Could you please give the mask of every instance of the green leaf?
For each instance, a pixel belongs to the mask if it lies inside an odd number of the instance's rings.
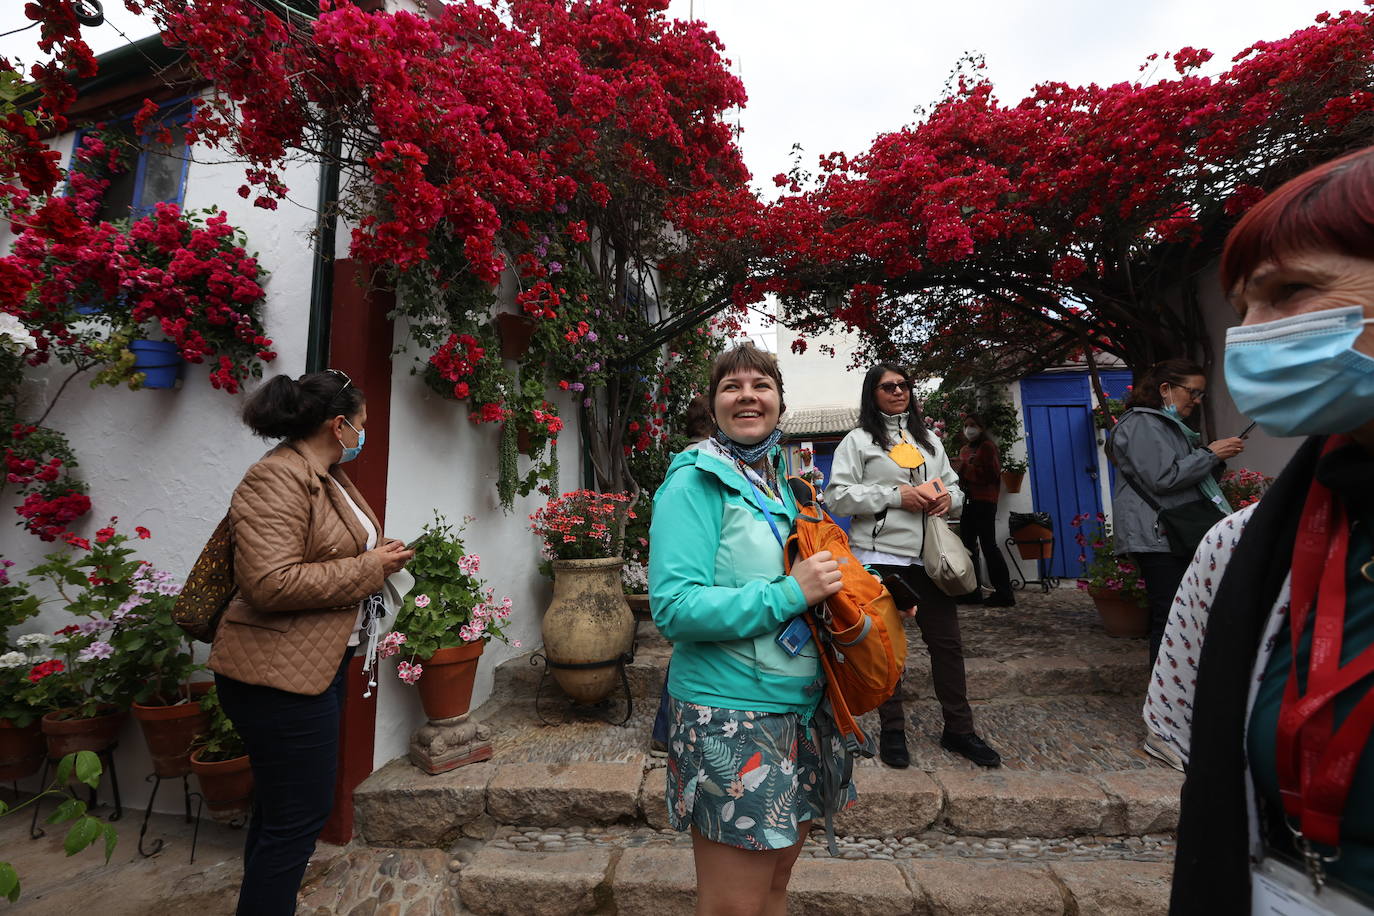
[[[16,869],[9,862],[0,862],[0,896],[6,897],[12,903],[17,901],[20,895],[20,882]]]
[[[64,842],[64,848],[68,856],[74,855],[91,845],[102,833],[103,823],[99,820],[90,816],[86,816],[74,823],[68,832]]]
[[[68,754],[61,758],[58,768],[56,778],[56,784],[59,786],[64,786],[68,783],[75,761],[75,754]]]
[[[86,811],[86,803],[74,798],[66,798],[47,819],[47,823],[56,824],[71,820],[83,816]]]
[[[113,825],[106,823],[103,828],[105,839],[105,863],[108,864],[116,847],[118,836],[116,831]]]
[[[81,782],[93,788],[98,787],[103,768],[97,754],[91,751],[84,750],[77,752],[75,766],[77,777]]]

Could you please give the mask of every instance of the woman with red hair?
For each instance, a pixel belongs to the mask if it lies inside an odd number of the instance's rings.
[[[1164,638],[1174,660],[1158,659],[1144,716],[1150,729],[1180,750],[1189,767],[1183,790],[1171,913],[1367,912],[1374,895],[1374,754],[1367,753],[1374,724],[1374,327],[1374,147],[1335,160],[1295,178],[1253,207],[1232,231],[1221,259],[1221,280],[1242,321],[1227,332],[1224,374],[1237,407],[1272,435],[1308,437],[1262,501],[1213,526],[1195,556],[1176,598]]]

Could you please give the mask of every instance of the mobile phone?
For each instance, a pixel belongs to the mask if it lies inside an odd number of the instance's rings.
[[[1253,421],[1239,434],[1238,438],[1244,439],[1248,438],[1248,436],[1257,424],[1257,421]]]
[[[892,596],[896,605],[899,610],[905,610],[914,607],[918,604],[918,599],[916,594],[909,584],[900,576],[896,574],[889,574],[880,580]]]
[[[948,492],[939,478],[933,478],[920,484],[915,487],[916,490],[929,500],[935,500],[944,495]]]
[[[809,626],[803,617],[799,615],[791,620],[775,639],[791,656],[796,656],[811,638],[812,634]]]

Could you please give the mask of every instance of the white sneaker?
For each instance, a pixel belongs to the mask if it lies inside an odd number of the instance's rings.
[[[1149,755],[1179,771],[1184,772],[1184,762],[1176,751],[1165,741],[1152,733],[1148,733],[1142,745],[1142,749]]]

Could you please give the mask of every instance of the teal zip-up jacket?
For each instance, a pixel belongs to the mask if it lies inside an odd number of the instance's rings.
[[[649,568],[650,607],[656,626],[675,645],[667,689],[676,700],[705,706],[768,712],[797,712],[809,718],[819,701],[821,673],[814,640],[808,641],[798,656],[790,656],[775,640],[787,623],[807,608],[799,583],[784,573],[782,550],[757,503],[748,481],[734,464],[708,447],[681,452],[673,461],[654,499]],[[799,510],[785,485],[779,502],[761,494],[784,540]],[[779,452],[774,452],[780,479],[786,479]]]

